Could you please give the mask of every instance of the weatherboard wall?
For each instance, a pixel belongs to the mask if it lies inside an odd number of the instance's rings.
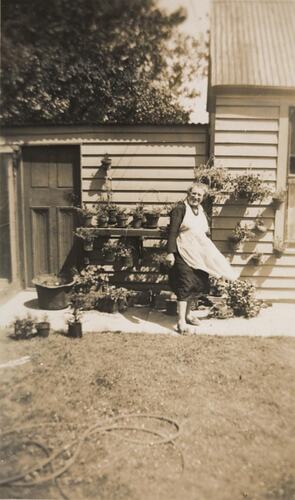
[[[211,138],[211,151],[215,156],[215,164],[229,169],[232,174],[239,175],[247,171],[260,175],[271,188],[286,189],[288,136],[288,107],[295,104],[294,99],[268,96],[217,95],[211,118],[213,125],[213,132]],[[260,296],[267,299],[295,299],[295,255],[294,248],[287,248],[283,256],[279,258],[273,254],[273,243],[275,238],[285,238],[286,204],[282,205],[279,210],[274,210],[270,198],[257,203],[246,204],[241,200],[233,201],[221,196],[214,206],[212,223],[213,229],[212,236],[214,241],[223,253],[227,254],[234,266],[241,271],[241,276],[250,279],[258,287]],[[263,217],[268,230],[265,234],[256,232],[253,240],[244,242],[240,250],[232,254],[229,249],[227,238],[237,222],[253,226],[257,216]],[[263,253],[263,263],[259,266],[251,265],[251,256],[256,252]]]

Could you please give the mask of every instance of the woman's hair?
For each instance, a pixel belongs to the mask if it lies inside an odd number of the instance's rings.
[[[188,195],[192,190],[192,189],[196,187],[203,190],[205,196],[208,192],[208,185],[200,182],[193,182],[190,186],[187,191]]]

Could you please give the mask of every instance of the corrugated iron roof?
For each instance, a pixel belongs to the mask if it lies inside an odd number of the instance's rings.
[[[295,0],[214,0],[212,4],[211,19],[211,42],[210,46],[211,66],[211,85],[254,86],[289,88],[295,88]]]

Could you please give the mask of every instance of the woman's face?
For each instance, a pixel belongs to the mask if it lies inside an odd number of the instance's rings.
[[[193,207],[198,207],[201,202],[203,201],[204,195],[204,190],[201,188],[197,187],[193,187],[188,193],[188,197],[187,197],[189,205]]]

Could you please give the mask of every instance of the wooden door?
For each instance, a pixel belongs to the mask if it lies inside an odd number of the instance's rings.
[[[24,198],[24,227],[26,274],[25,279],[26,285],[30,285],[33,277],[41,273],[57,273],[74,264],[73,231],[76,225],[76,217],[73,207],[73,201],[79,198],[80,193],[79,186],[80,181],[79,164],[79,147],[60,146],[62,147],[23,147],[23,176]]]

